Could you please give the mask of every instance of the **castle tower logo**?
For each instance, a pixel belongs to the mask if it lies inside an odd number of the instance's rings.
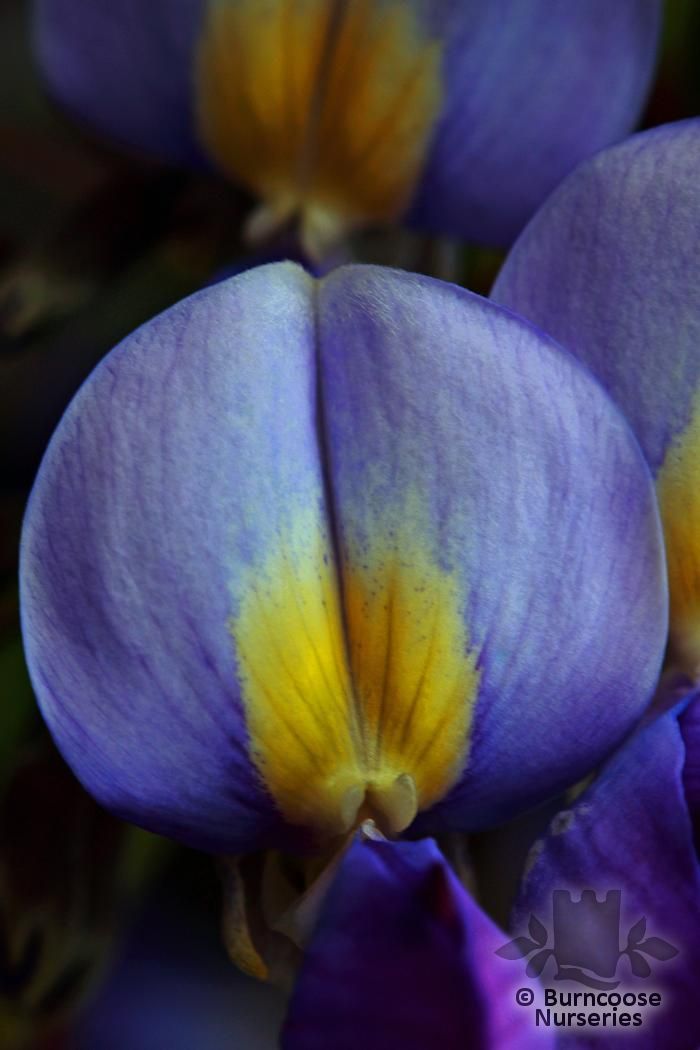
[[[646,936],[647,921],[644,915],[627,930],[625,947],[621,947],[621,890],[610,890],[599,900],[592,889],[584,889],[577,901],[568,890],[554,890],[552,897],[552,943],[550,947],[550,934],[546,927],[533,913],[530,917],[527,936],[518,936],[497,950],[496,954],[508,960],[528,959],[525,972],[530,978],[541,976],[550,958],[557,964],[553,979],[574,981],[589,988],[603,990],[616,988],[621,983],[617,977],[620,960],[626,955],[633,976],[647,979],[653,971],[649,960],[667,961],[678,954],[678,949],[658,936]]]

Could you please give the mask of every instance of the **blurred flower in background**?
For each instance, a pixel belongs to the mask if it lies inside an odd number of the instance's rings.
[[[584,156],[629,132],[640,114],[654,65],[660,10],[657,0],[619,0],[615,5],[591,0],[585,4],[510,0],[482,3],[369,0],[193,0],[142,4],[137,0],[37,0],[35,25],[37,53],[54,96],[92,127],[142,151],[179,163],[211,165],[247,189],[262,202],[249,221],[250,234],[260,237],[293,220],[305,248],[315,258],[352,228],[408,219],[450,235],[507,244],[554,185]]]

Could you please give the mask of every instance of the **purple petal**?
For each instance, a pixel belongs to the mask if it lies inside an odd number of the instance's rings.
[[[338,542],[346,577],[346,615],[359,690],[379,707],[385,750],[397,763],[407,751],[448,772],[456,734],[468,735],[466,767],[452,794],[420,824],[424,830],[486,826],[574,781],[619,742],[648,699],[658,673],[666,627],[664,571],[652,494],[627,427],[590,377],[533,331],[474,295],[428,279],[371,268],[351,267],[334,272],[323,282],[319,308],[325,419]],[[465,632],[457,644],[474,656],[477,683],[452,676],[451,617],[464,617]],[[431,718],[442,700],[450,706],[440,729]],[[350,582],[360,578],[361,608]],[[462,729],[460,704],[471,711]],[[452,585],[439,595],[440,578]]]
[[[507,937],[484,914],[457,880],[432,840],[417,842],[357,841],[350,847],[331,887],[301,969],[282,1036],[283,1050],[357,1050],[382,1050],[394,1046],[414,1050],[438,1044],[444,1050],[495,1050],[551,1046],[553,1040],[534,1032],[529,1011],[515,1004],[515,990],[525,982],[515,967],[495,954]]]
[[[581,5],[560,0],[494,0],[476,5],[444,0],[429,7],[429,17],[445,41],[445,104],[412,213],[414,222],[477,240],[508,244],[554,187],[583,158],[630,132],[639,116],[653,69],[662,6],[654,0],[623,0],[612,5],[606,0],[589,0]]]
[[[317,282],[297,268],[281,264],[253,270],[190,298],[138,331],[102,363],[71,405],[46,454],[28,510],[22,552],[22,600],[27,657],[43,712],[64,753],[88,789],[121,816],[204,848],[236,853],[282,842],[282,821],[324,836],[349,830],[365,796],[395,832],[454,788],[429,827],[474,826],[495,821],[583,775],[615,745],[642,711],[657,674],[666,633],[663,563],[652,484],[636,445],[622,418],[588,375],[537,333],[484,300],[438,282],[374,268],[347,268]]]
[[[603,943],[609,936],[613,943],[611,968],[605,976],[620,982],[618,991],[661,992],[662,1006],[642,1009],[643,1025],[627,1030],[590,1030],[590,1042],[580,1030],[573,1046],[598,1046],[596,1035],[611,1046],[626,1045],[631,1030],[635,1047],[681,1050],[700,1044],[700,1016],[697,1010],[697,978],[700,971],[700,869],[694,845],[683,781],[685,747],[679,723],[687,700],[637,732],[603,769],[596,780],[572,808],[557,815],[546,837],[534,846],[515,908],[513,930],[525,929],[532,911],[551,928],[555,892],[566,891],[577,903],[583,890],[596,892],[599,902],[611,891],[621,891],[619,932],[614,917],[595,927],[579,925],[581,910],[594,922],[592,901],[564,913],[565,930],[560,923],[557,951],[571,956],[558,962],[583,966],[595,956],[600,967]],[[564,990],[586,986],[565,984]],[[650,980],[640,980],[650,970]]]
[[[62,104],[96,130],[149,154],[154,154],[176,163],[190,163],[200,155],[193,132],[192,64],[205,0],[110,0],[37,0],[34,11],[35,41],[38,59],[50,90]]]
[[[694,393],[700,381],[700,299],[695,229],[700,219],[700,188],[696,176],[700,160],[700,120],[692,120],[642,133],[605,152],[577,170],[547,202],[512,249],[494,286],[492,299],[526,316],[583,360],[601,380],[628,417],[655,473],[660,467],[671,439],[686,426]]]
[[[121,816],[199,846],[229,853],[249,848],[279,820],[251,761],[229,622],[235,607],[231,592],[264,541],[270,542],[290,506],[301,501],[313,510],[321,497],[314,403],[314,337],[308,278],[301,269],[280,267],[272,281],[265,267],[199,293],[139,330],[102,362],[71,404],[46,454],[28,511],[23,546],[25,645],[39,701],[66,758],[92,793]]]
[[[598,156],[573,174],[544,206],[512,250],[493,291],[494,299],[526,316],[576,354],[597,375],[628,417],[656,477],[668,552],[673,658],[694,677],[700,664],[700,640],[696,626],[700,609],[700,593],[697,582],[700,564],[697,451],[700,438],[700,268],[696,232],[700,223],[700,121],[693,120],[648,131]]]

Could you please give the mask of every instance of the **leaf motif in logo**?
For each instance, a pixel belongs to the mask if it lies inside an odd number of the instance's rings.
[[[536,942],[527,937],[517,937],[500,948],[496,950],[496,954],[503,958],[513,960],[524,957],[540,946]]]
[[[643,978],[649,977],[651,973],[651,969],[644,956],[637,951],[632,950],[628,952],[632,971],[635,976]]]
[[[546,928],[544,926],[534,914],[531,914],[528,927],[530,935],[539,947],[544,947],[547,941],[548,935]]]
[[[669,960],[678,954],[678,950],[672,945],[661,938],[657,937],[650,937],[637,944],[638,950],[659,960]]]
[[[535,978],[540,976],[548,959],[553,953],[553,949],[545,949],[539,951],[533,955],[526,968],[526,972],[527,976]]]
[[[638,945],[644,936],[646,929],[646,917],[641,917],[631,928],[628,934],[628,946],[633,945]]]

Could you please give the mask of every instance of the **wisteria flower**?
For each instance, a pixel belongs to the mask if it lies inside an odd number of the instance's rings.
[[[369,267],[342,268],[319,281],[289,263],[255,269],[198,293],[140,329],[102,362],[71,404],[46,454],[28,508],[22,547],[23,624],[28,661],[41,708],[65,756],[89,790],[117,815],[206,850],[239,857],[226,924],[228,947],[239,964],[263,977],[307,942],[316,920],[320,888],[356,885],[336,897],[351,918],[365,904],[369,926],[341,923],[346,977],[360,981],[357,958],[376,934],[388,944],[409,913],[438,937],[424,959],[425,979],[441,985],[430,957],[447,947],[445,979],[474,989],[454,1027],[457,1040],[468,1020],[496,1008],[487,987],[516,979],[494,955],[482,971],[478,943],[493,943],[497,932],[446,868],[434,844],[395,841],[487,826],[554,794],[586,774],[621,741],[647,704],[657,678],[666,636],[666,580],[657,508],[648,468],[622,416],[587,372],[535,330],[488,301],[430,279]],[[407,967],[408,1004],[431,1016],[418,968]],[[499,1024],[521,1031],[524,1020],[514,1006]]]
[[[660,16],[660,0],[588,0],[584,5],[550,0],[491,0],[487,3],[411,0],[207,0],[37,0],[35,11],[37,54],[51,90],[69,109],[95,128],[127,144],[177,163],[204,164],[220,171],[261,199],[250,230],[259,237],[290,220],[298,221],[304,246],[316,255],[350,228],[408,218],[428,228],[483,241],[509,242],[557,182],[582,158],[630,131],[637,118],[653,68]]]

